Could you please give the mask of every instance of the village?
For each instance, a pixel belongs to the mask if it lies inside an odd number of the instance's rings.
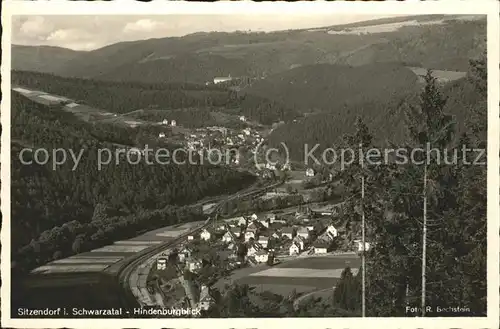
[[[259,215],[253,213],[248,215],[218,220],[214,224],[195,235],[189,235],[185,244],[157,258],[156,267],[151,268],[157,278],[166,278],[178,282],[176,289],[172,283],[163,285],[168,288],[164,295],[180,289],[178,296],[191,306],[195,305],[206,312],[214,302],[209,288],[222,277],[230,275],[232,271],[246,267],[265,268],[304,257],[319,257],[346,253],[359,255],[364,249],[360,238],[356,237],[349,241],[350,236],[338,217],[338,210],[331,212],[314,212],[307,206],[299,206],[294,213],[285,214],[272,212]],[[365,241],[365,251],[370,250],[370,243]],[[172,302],[179,303],[178,299],[172,298]],[[164,276],[169,270],[171,274]]]

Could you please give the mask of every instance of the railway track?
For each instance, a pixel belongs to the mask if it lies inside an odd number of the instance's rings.
[[[137,257],[131,258],[123,262],[120,267],[117,275],[119,284],[122,289],[123,293],[121,297],[123,307],[130,310],[137,307],[141,307],[132,291],[130,284],[130,277],[135,269],[150,258],[166,249],[174,246],[187,239],[188,235],[193,235],[210,226],[213,220],[217,215],[224,203],[234,199],[255,195],[276,187],[282,183],[277,183],[272,185],[256,189],[253,186],[221,200],[214,208],[206,221],[200,226],[188,232],[182,234],[173,240],[160,244],[149,249],[142,253],[139,253]]]

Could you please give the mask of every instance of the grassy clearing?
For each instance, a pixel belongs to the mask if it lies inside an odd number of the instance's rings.
[[[357,256],[350,257],[319,257],[300,259],[289,261],[279,265],[279,268],[293,268],[316,269],[343,269],[348,266],[355,268],[360,266],[360,260]]]
[[[281,277],[304,278],[340,278],[343,268],[335,269],[319,269],[297,268],[271,268],[269,269],[251,274],[250,276],[261,277]],[[353,272],[357,272],[357,269],[352,268]]]

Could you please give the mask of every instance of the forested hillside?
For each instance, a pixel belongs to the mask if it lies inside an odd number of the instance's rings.
[[[341,65],[319,64],[295,68],[282,73],[271,76],[254,84],[247,90],[247,94],[255,94],[281,103],[288,107],[304,112],[326,111],[333,112],[340,112],[355,106],[374,103],[385,103],[396,97],[400,98],[415,91],[417,86],[417,76],[403,65],[393,64],[374,64],[357,67]]]
[[[254,95],[242,95],[219,86],[210,86],[182,83],[163,83],[151,84],[136,82],[109,82],[85,79],[65,78],[49,74],[20,71],[12,71],[12,84],[34,89],[70,98],[80,103],[86,104],[102,110],[117,113],[126,113],[142,109],[149,110],[154,110],[155,115],[137,114],[136,117],[156,120],[164,117],[181,120],[182,124],[191,127],[198,127],[209,122],[209,113],[212,109],[227,108],[235,109],[234,114],[244,115],[253,120],[267,124],[296,117],[297,113],[278,102]]]
[[[405,107],[418,101],[418,93],[416,88],[406,90],[401,90],[401,94],[395,93],[384,100],[380,98],[347,106],[335,106],[331,111],[308,116],[299,121],[279,126],[269,137],[271,145],[277,145],[281,142],[285,142],[289,148],[292,157],[296,159],[303,159],[304,153],[304,144],[309,144],[309,151],[314,145],[319,144],[318,151],[339,144],[344,134],[351,133],[357,116],[363,117],[377,142],[387,146],[390,141],[397,144],[405,139]],[[471,117],[470,112],[472,108],[485,102],[477,92],[471,79],[467,77],[446,84],[442,88],[443,93],[447,100],[444,111],[455,117],[457,128],[457,136],[469,129]]]
[[[68,114],[61,115],[61,111],[36,104],[12,92],[12,106],[15,110],[12,126],[12,245],[13,259],[24,270],[54,259],[109,243],[115,240],[134,236],[138,231],[201,218],[183,206],[202,198],[237,191],[253,182],[253,176],[219,167],[194,165],[149,165],[142,161],[134,165],[122,159],[117,166],[113,162],[99,170],[97,164],[97,149],[112,146],[96,138],[101,133],[95,126],[77,121]],[[44,165],[22,165],[18,156],[23,147],[46,148],[52,155],[52,150],[58,148],[78,152],[84,150],[79,164],[73,172],[73,160],[53,170],[51,162]],[[32,160],[32,153],[24,153],[24,161]],[[117,131],[123,135],[127,131]]]
[[[119,81],[136,81],[157,83],[168,82],[201,82],[212,81],[215,76],[232,74],[232,76],[247,75],[258,77],[279,73],[297,66],[319,64],[346,64],[355,66],[389,62],[412,63],[427,68],[463,71],[467,69],[468,59],[481,53],[486,33],[486,20],[480,17],[464,19],[457,15],[453,16],[425,15],[421,16],[395,17],[377,21],[360,22],[348,25],[309,29],[266,32],[237,31],[232,33],[220,32],[203,32],[177,37],[121,42],[83,53],[73,58],[65,57],[62,61],[57,57],[44,56],[39,47],[23,48],[13,47],[13,68],[17,70],[42,70],[47,73],[46,68],[53,68],[50,72],[61,76]],[[363,26],[367,29],[360,33],[347,31]],[[384,29],[383,24],[393,24],[392,28]],[[349,33],[337,34],[339,29]]]

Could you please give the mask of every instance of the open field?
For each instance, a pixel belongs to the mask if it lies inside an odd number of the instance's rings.
[[[326,255],[314,257],[290,260],[274,266],[262,265],[235,270],[230,277],[217,282],[216,287],[220,289],[224,288],[225,284],[247,284],[255,287],[259,290],[267,290],[284,296],[289,295],[292,291],[303,292],[308,292],[322,289],[333,288],[339,280],[342,270],[347,266],[351,267],[353,272],[356,273],[360,263],[359,257],[352,255]]]
[[[111,264],[85,264],[83,267],[82,264],[72,264],[74,265],[66,264],[62,265],[56,264],[50,263],[52,264],[39,267],[32,271],[32,273],[37,274],[41,274],[64,273],[73,273],[90,272],[94,272],[101,271],[108,267]]]
[[[127,240],[118,241],[110,245],[99,248],[83,253],[49,263],[32,271],[32,274],[69,273],[86,272],[99,272],[116,263],[124,259],[132,256],[136,253],[159,244],[172,240],[192,227],[200,224],[202,222],[195,222],[193,223],[185,223],[158,229]]]
[[[342,272],[345,268],[331,269],[319,269],[297,268],[272,268],[251,274],[250,276],[257,277],[278,277],[289,278],[287,277],[296,278],[340,278]],[[352,268],[354,274],[357,273],[357,269]]]

